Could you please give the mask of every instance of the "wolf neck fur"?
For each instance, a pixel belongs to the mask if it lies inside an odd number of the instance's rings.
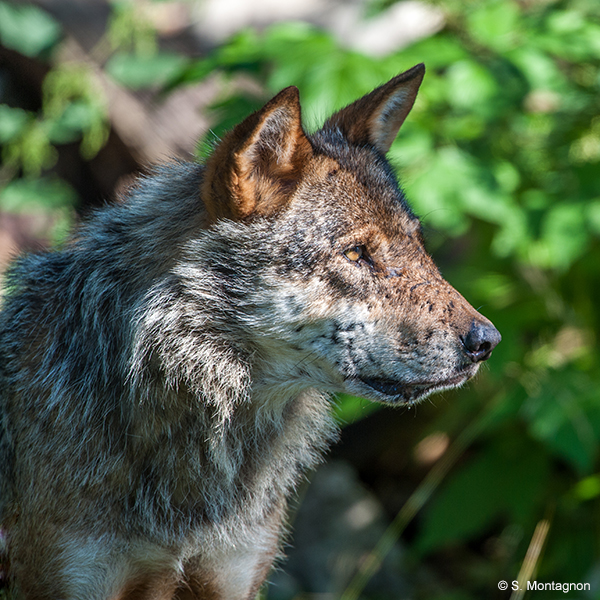
[[[224,267],[210,263],[211,247],[232,243],[207,230],[184,249],[182,261],[147,292],[136,313],[133,329],[133,351],[129,361],[131,379],[136,383],[139,406],[133,410],[161,410],[162,405],[182,412],[178,420],[188,431],[182,432],[186,444],[193,444],[184,450],[190,457],[190,471],[203,498],[202,512],[214,523],[222,522],[228,531],[242,531],[239,521],[226,526],[227,514],[245,514],[249,524],[266,521],[273,506],[281,506],[304,472],[314,466],[338,432],[331,415],[331,402],[327,393],[309,387],[298,379],[287,380],[270,372],[269,362],[258,347],[240,345],[240,328],[253,326],[244,321],[248,308],[238,305],[234,294],[221,293]],[[241,259],[232,257],[236,278],[251,277],[253,269]],[[198,457],[192,457],[194,443],[201,448]],[[167,382],[168,396],[164,394],[163,380]],[[205,435],[204,439],[195,439],[195,433]],[[172,428],[173,418],[167,420]]]

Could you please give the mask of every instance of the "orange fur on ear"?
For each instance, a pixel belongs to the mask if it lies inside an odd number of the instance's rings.
[[[301,177],[304,165],[312,152],[312,148],[302,129],[299,93],[297,87],[288,87],[278,94],[260,110],[251,115],[228,134],[217,147],[208,164],[203,189],[203,196],[211,221],[221,218],[240,220],[256,215],[269,215],[282,206]]]
[[[409,70],[400,74],[385,84],[336,113],[326,121],[323,129],[339,129],[349,142],[358,145],[371,145],[383,154],[387,153],[405,119],[413,106],[417,93],[425,73],[425,68],[424,64],[419,64]]]

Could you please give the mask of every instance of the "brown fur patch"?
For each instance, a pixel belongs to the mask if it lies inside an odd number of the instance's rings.
[[[124,588],[115,596],[109,600],[173,600],[177,586],[169,572],[156,573],[139,576],[132,581],[128,582]],[[210,596],[205,600],[213,600]],[[195,599],[200,600],[200,596]]]
[[[208,162],[205,183],[202,190],[208,212],[213,222],[222,217],[238,220],[253,216],[271,214],[282,205],[293,190],[311,153],[311,147],[302,129],[298,89],[290,86],[281,92],[262,108],[228,133]]]

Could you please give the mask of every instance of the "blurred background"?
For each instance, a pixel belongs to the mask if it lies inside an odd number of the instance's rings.
[[[38,0],[32,3],[0,1],[0,270],[19,251],[35,251],[62,243],[70,227],[95,208],[109,202],[146,165],[175,156],[203,158],[221,134],[288,84],[299,86],[306,128],[314,131],[327,115],[416,63],[424,62],[428,69],[417,103],[388,155],[409,198],[425,226],[429,248],[447,279],[502,332],[503,340],[480,375],[464,389],[439,394],[413,410],[383,408],[357,398],[339,397],[336,410],[343,429],[341,440],[295,499],[287,554],[261,598],[271,600],[398,599],[459,600],[509,598],[600,598],[600,357],[597,345],[600,321],[600,4],[597,0],[404,0],[224,0],[170,1]],[[588,590],[526,591],[527,582],[589,584]]]

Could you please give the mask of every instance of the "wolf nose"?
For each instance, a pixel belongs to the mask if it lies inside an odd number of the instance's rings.
[[[497,329],[489,322],[484,323],[473,321],[470,329],[467,335],[461,339],[467,354],[473,362],[479,362],[487,360],[490,356],[492,351],[501,340],[501,336]]]

